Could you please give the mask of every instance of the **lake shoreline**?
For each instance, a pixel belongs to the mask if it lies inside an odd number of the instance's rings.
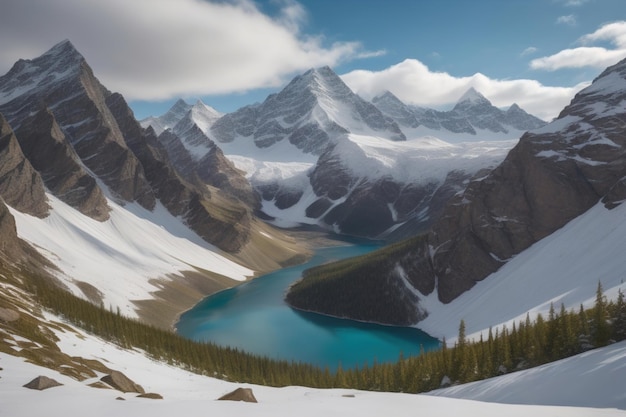
[[[384,324],[341,318],[295,309],[285,303],[284,296],[289,286],[296,280],[300,279],[303,270],[320,264],[363,254],[376,249],[379,245],[368,241],[361,245],[343,241],[335,241],[333,246],[319,248],[309,262],[295,267],[282,269],[213,295],[206,298],[181,316],[176,326],[176,333],[193,340],[203,341],[242,350],[255,355],[270,357],[274,359],[308,363],[314,366],[336,368],[340,363],[344,369],[368,364],[396,361],[402,351],[405,357],[419,354],[421,345],[427,350],[440,349],[440,341],[413,326],[391,326]]]

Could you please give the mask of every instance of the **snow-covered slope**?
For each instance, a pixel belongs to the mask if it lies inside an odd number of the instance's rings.
[[[201,269],[227,277],[235,281],[241,281],[253,275],[253,271],[224,258],[215,247],[207,243],[185,225],[180,219],[173,216],[159,203],[151,213],[134,202],[122,207],[108,199],[111,210],[109,219],[103,222],[91,219],[61,202],[54,196],[48,195],[51,207],[50,215],[43,219],[27,215],[11,208],[11,213],[15,218],[19,237],[32,244],[63,272],[54,272],[75,294],[85,297],[81,283],[88,283],[99,292],[104,306],[109,307],[131,317],[137,317],[135,301],[153,299],[150,293],[159,290],[158,280],[174,280],[181,277],[182,272]]]
[[[539,241],[507,262],[503,267],[448,304],[441,304],[434,293],[424,299],[421,305],[429,311],[429,316],[417,326],[435,337],[445,337],[452,342],[457,335],[459,322],[462,318],[466,324],[466,331],[470,338],[477,338],[481,330],[486,338],[489,326],[497,327],[524,320],[528,311],[533,320],[539,312],[546,318],[552,302],[557,310],[562,302],[567,309],[578,309],[581,303],[586,307],[594,306],[596,286],[601,282],[608,299],[616,299],[619,288],[626,293],[626,285],[624,274],[626,270],[626,259],[623,255],[623,249],[626,245],[626,203],[610,210],[600,203],[551,235]]]
[[[364,417],[397,416],[443,416],[486,417],[517,416],[554,417],[590,416],[609,417],[626,416],[626,404],[621,388],[626,385],[626,343],[621,343],[535,369],[433,393],[440,396],[454,396],[467,399],[443,398],[431,395],[368,392],[342,389],[324,390],[301,387],[274,388],[226,382],[195,374],[146,358],[141,352],[124,350],[76,330],[62,329],[57,326],[55,331],[62,351],[72,356],[101,361],[112,369],[119,370],[149,392],[160,394],[164,399],[154,400],[137,398],[136,394],[89,387],[91,383],[98,381],[102,375],[79,382],[58,372],[38,366],[5,353],[0,353],[0,416],[10,417],[41,415],[52,417],[84,414],[87,409],[90,416],[132,416],[149,415],[153,417],[180,415],[188,417],[215,415],[273,417],[298,415],[304,417],[360,415]],[[259,403],[215,401],[219,397],[241,386],[251,388]],[[29,390],[21,386],[40,375],[51,377],[64,385],[41,391]],[[514,405],[518,402],[536,405]]]
[[[332,199],[325,211],[319,216],[307,215],[307,208],[321,197],[313,189],[320,184],[309,184],[308,178],[301,173],[308,168],[305,164],[296,165],[303,171],[294,170],[288,175],[283,175],[288,165],[274,166],[275,171],[269,171],[266,181],[271,183],[272,175],[282,174],[284,183],[293,182],[304,190],[297,203],[289,207],[277,207],[275,200],[264,201],[263,210],[274,218],[277,225],[283,226],[302,224],[321,224],[324,215],[348,201],[350,192],[359,188],[370,187],[382,179],[406,188],[409,184],[413,187],[422,187],[436,189],[442,186],[451,170],[461,173],[469,178],[482,169],[491,169],[499,164],[517,141],[471,142],[451,144],[434,137],[423,137],[405,141],[392,141],[372,136],[349,134],[333,148],[332,153],[341,164],[341,168],[353,181],[346,196]],[[392,222],[401,225],[412,217],[394,204],[402,199],[397,197],[388,203],[394,215]],[[413,214],[424,211],[427,204],[420,208],[418,200],[410,210]],[[260,170],[252,178],[259,182],[265,170]],[[331,173],[330,177],[337,183],[338,177]],[[319,161],[315,170],[322,170]],[[342,231],[339,225],[337,231]]]
[[[594,350],[532,369],[511,373],[503,376],[433,391],[429,395],[511,404],[538,404],[545,405],[606,408],[613,407],[626,411],[626,394],[624,390],[626,373],[626,342],[621,342],[604,348]],[[599,410],[593,411],[587,409],[588,415],[601,415]]]

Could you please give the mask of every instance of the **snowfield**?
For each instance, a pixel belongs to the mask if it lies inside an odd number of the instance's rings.
[[[274,388],[232,383],[190,373],[184,370],[150,360],[137,351],[127,351],[88,335],[57,331],[60,349],[69,354],[99,360],[111,368],[122,372],[149,392],[161,394],[164,398],[157,400],[137,398],[137,394],[87,387],[103,375],[80,382],[54,371],[28,363],[22,359],[0,352],[0,416],[11,417],[45,415],[49,417],[82,415],[99,416],[133,416],[170,417],[175,414],[189,417],[213,415],[234,417],[243,416],[267,417],[294,416],[309,417],[358,415],[362,417],[403,416],[525,417],[597,416],[602,417],[626,416],[626,342],[621,343],[541,367],[471,384],[434,392],[430,395],[368,392],[344,389],[326,390],[297,387]],[[239,387],[251,387],[258,403],[219,401],[215,399]],[[51,377],[65,385],[42,391],[29,390],[21,386],[40,375]]]
[[[18,236],[34,246],[55,265],[61,270],[56,275],[64,281],[75,295],[83,296],[82,292],[76,285],[76,281],[83,281],[94,286],[102,293],[104,306],[119,309],[122,314],[131,317],[137,317],[132,301],[153,298],[150,293],[159,290],[150,280],[155,279],[165,279],[196,267],[217,273],[238,281],[242,281],[253,275],[253,271],[223,257],[217,248],[207,243],[158,203],[153,213],[135,204],[128,203],[123,207],[108,198],[108,205],[112,208],[109,221],[99,222],[81,214],[52,195],[47,194],[51,208],[49,217],[41,219],[10,209],[16,221]]]
[[[594,305],[597,286],[600,281],[608,299],[616,299],[619,289],[626,293],[626,259],[623,250],[626,245],[626,204],[622,204],[611,210],[599,203],[586,212],[549,236],[536,243],[510,260],[496,272],[487,277],[473,288],[445,306],[439,302],[434,293],[422,299],[421,305],[431,314],[416,326],[437,338],[446,337],[449,342],[455,341],[461,319],[465,321],[468,338],[478,339],[481,333],[486,339],[489,326],[494,328],[525,320],[528,311],[532,321],[540,312],[546,319],[552,302],[558,312],[562,302],[568,310],[578,310],[581,303],[588,308]]]

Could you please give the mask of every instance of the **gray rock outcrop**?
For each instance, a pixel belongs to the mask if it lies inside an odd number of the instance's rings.
[[[48,215],[48,205],[43,182],[41,177],[25,156],[13,131],[4,117],[0,113],[0,194],[6,203],[18,210],[39,217],[44,217]]]
[[[253,393],[252,388],[237,388],[237,389],[229,393],[222,396],[217,400],[238,401],[256,403],[258,402]]]
[[[101,380],[115,389],[125,393],[129,392],[133,392],[141,394],[145,394],[145,390],[139,385],[134,382],[121,372],[117,371],[111,371],[111,373],[102,377]]]
[[[27,384],[23,385],[23,387],[31,389],[40,391],[58,386],[64,385],[55,380],[51,378],[44,376],[38,376]]]
[[[87,172],[78,156],[67,140],[64,134],[56,122],[53,113],[47,109],[43,109],[24,121],[16,132],[22,150],[33,166],[41,175],[47,188],[58,198],[91,218],[102,221],[108,219],[109,207],[102,191],[97,184],[96,180]]]

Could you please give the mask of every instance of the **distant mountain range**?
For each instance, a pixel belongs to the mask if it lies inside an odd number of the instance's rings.
[[[189,159],[200,160],[216,144],[238,168],[242,169],[261,198],[261,214],[275,224],[286,227],[302,224],[319,226],[338,233],[367,237],[397,239],[427,228],[438,216],[444,202],[455,193],[461,190],[470,178],[483,169],[494,168],[514,142],[526,129],[546,124],[514,105],[506,112],[495,107],[475,90],[470,89],[450,112],[444,112],[407,106],[389,92],[369,103],[353,93],[329,67],[311,70],[295,78],[279,92],[270,96],[263,102],[220,117],[216,111],[199,102],[192,106],[180,100],[165,114],[140,121],[143,127],[153,127],[181,173],[194,164]],[[172,134],[178,136],[186,151],[175,145]],[[453,139],[456,144],[439,141],[440,136]],[[492,142],[488,147],[483,142],[488,139]]]

